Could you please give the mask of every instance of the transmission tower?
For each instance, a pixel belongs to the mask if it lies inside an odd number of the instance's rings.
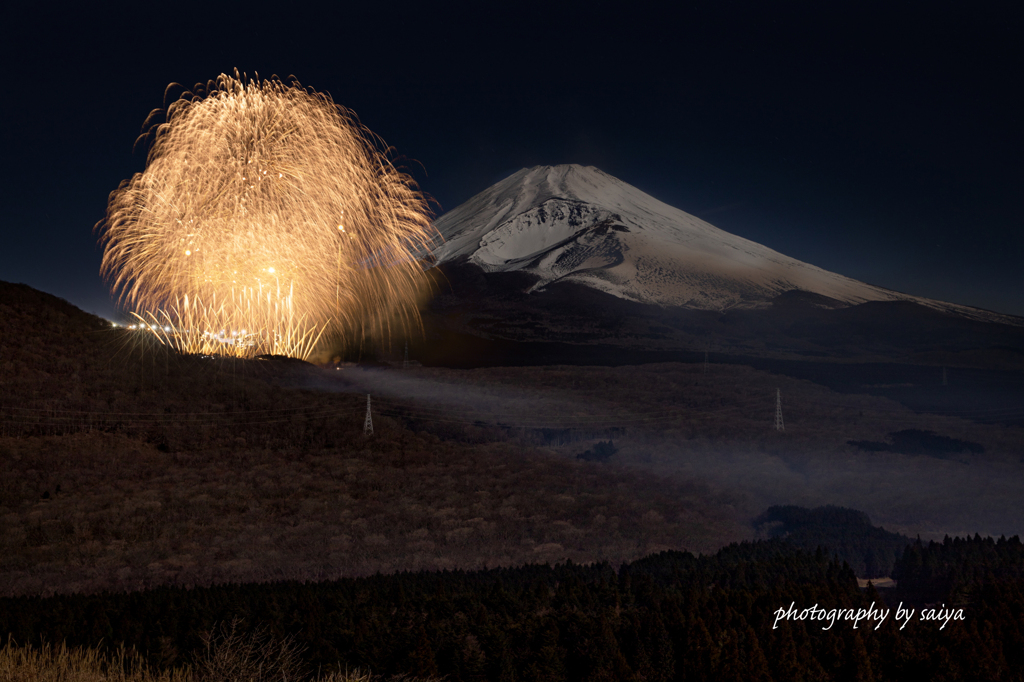
[[[364,423],[364,435],[373,435],[373,427],[371,413],[371,403],[370,394],[367,394],[367,406],[366,415]]]
[[[403,365],[403,370],[407,370],[409,365],[408,343],[406,340],[405,347],[405,351]]]
[[[775,431],[784,432],[784,426],[781,402],[781,391],[777,387],[775,422]]]

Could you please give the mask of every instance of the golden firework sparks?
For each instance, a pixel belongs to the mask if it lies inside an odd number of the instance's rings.
[[[107,217],[97,225],[104,251],[101,270],[122,302],[166,343],[190,353],[225,353],[245,357],[268,353],[308,358],[324,334],[346,334],[358,329],[387,334],[394,319],[405,325],[418,320],[417,303],[426,282],[418,258],[427,252],[436,234],[430,224],[426,199],[409,176],[395,169],[376,137],[328,95],[305,89],[297,82],[249,79],[235,71],[185,93],[165,110],[166,120],[142,135],[151,145],[145,169],[110,194]]]

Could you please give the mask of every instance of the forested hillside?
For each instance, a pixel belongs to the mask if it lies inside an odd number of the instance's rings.
[[[241,628],[264,628],[277,639],[291,636],[303,649],[308,669],[324,672],[356,666],[384,674],[445,675],[451,681],[488,680],[789,680],[1024,679],[1024,633],[1019,626],[1024,609],[1020,540],[976,538],[914,546],[901,558],[899,591],[886,603],[874,590],[861,591],[848,566],[775,540],[733,545],[709,557],[669,551],[624,566],[560,564],[482,571],[402,574],[320,583],[285,582],[265,585],[227,585],[191,590],[168,588],[136,593],[0,599],[0,632],[26,643],[45,641],[87,645],[123,643],[160,668],[188,663],[201,651],[204,634],[237,619]],[[873,606],[892,610],[884,620],[803,620],[778,617],[780,608],[867,609]],[[961,613],[955,619],[921,620],[940,605],[906,599],[923,591]],[[896,620],[897,606],[916,609],[912,618]],[[946,578],[945,591],[934,591],[935,576]],[[924,573],[919,566],[941,567]]]
[[[404,570],[474,568],[548,561],[625,561],[665,548],[707,552],[750,534],[729,497],[694,482],[554,457],[530,441],[509,441],[506,431],[492,426],[443,422],[424,425],[374,412],[374,436],[363,435],[366,395],[349,391],[340,373],[285,359],[239,360],[182,356],[167,351],[144,332],[116,328],[56,298],[23,286],[0,283],[0,520],[0,595],[140,589],[166,585],[202,586],[225,582],[320,579]]]
[[[889,576],[907,546],[912,542],[911,538],[873,526],[867,514],[859,511],[830,505],[813,509],[790,505],[771,507],[754,519],[753,524],[764,537],[782,538],[797,547],[811,551],[821,546],[826,548],[840,560],[846,562],[861,578],[879,578]]]

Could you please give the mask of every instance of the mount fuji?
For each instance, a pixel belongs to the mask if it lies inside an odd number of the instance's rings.
[[[978,320],[1012,322],[1013,318],[978,309],[899,293],[855,280],[800,261],[723,230],[656,199],[592,166],[562,165],[524,168],[440,217],[434,224],[444,241],[432,251],[437,263],[468,262],[488,273],[520,271],[537,278],[527,291],[539,292],[555,282],[574,282],[632,302],[701,310],[725,311],[734,308],[759,308],[767,306],[781,294],[796,290],[826,297],[829,307],[843,307],[873,301],[910,301],[935,309]]]
[[[427,363],[461,366],[509,363],[597,364],[686,358],[709,349],[724,357],[929,364],[1024,368],[1024,319],[885,289],[816,267],[717,228],[592,167],[564,165],[523,169],[441,216],[435,223],[440,238],[425,261],[432,263],[438,290],[422,317],[432,342],[417,350]]]

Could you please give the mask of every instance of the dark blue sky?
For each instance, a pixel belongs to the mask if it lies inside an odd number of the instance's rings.
[[[290,3],[173,4],[91,5],[7,10],[1,37],[7,80],[0,118],[4,152],[1,280],[26,282],[109,318],[115,311],[98,273],[100,257],[92,227],[104,214],[107,194],[145,164],[131,147],[149,110],[161,106],[165,86],[173,80],[188,85],[230,70],[297,76],[305,85],[329,92],[404,156],[422,186],[446,211],[519,168],[541,164],[580,163],[597,167],[713,224],[829,270],[905,292],[1024,316],[1024,133],[1020,124],[1024,15],[1015,3],[847,3],[683,3],[670,12],[643,9],[644,3],[586,4],[476,3],[463,6],[381,4],[379,9],[344,7],[327,12]]]

